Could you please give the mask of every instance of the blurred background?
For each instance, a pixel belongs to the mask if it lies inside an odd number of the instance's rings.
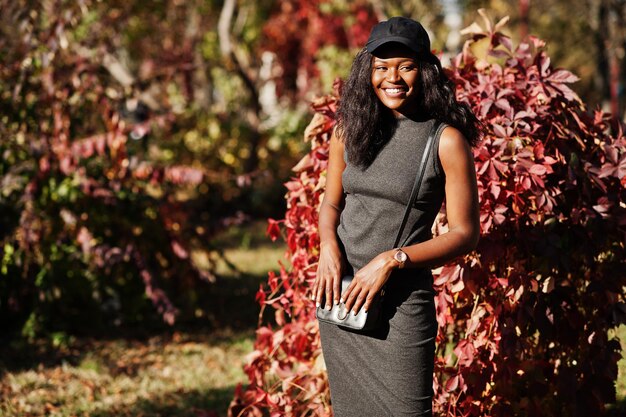
[[[270,272],[287,266],[284,243],[271,241],[265,234],[268,218],[281,219],[285,212],[284,187],[293,167],[309,148],[302,135],[312,116],[311,99],[332,92],[334,79],[346,77],[354,55],[365,42],[372,24],[397,14],[417,19],[430,31],[433,48],[441,54],[444,65],[463,48],[462,30],[478,19],[478,8],[496,20],[511,17],[505,31],[516,41],[532,34],[546,41],[553,65],[568,69],[581,78],[573,87],[590,109],[601,108],[624,120],[625,110],[626,3],[618,0],[483,0],[360,1],[318,0],[146,0],[128,1],[106,0],[0,0],[0,353],[0,415],[160,415],[195,416],[224,415],[237,383],[245,379],[242,367],[245,355],[251,351],[260,312],[254,294]],[[623,377],[617,392],[626,392]]]

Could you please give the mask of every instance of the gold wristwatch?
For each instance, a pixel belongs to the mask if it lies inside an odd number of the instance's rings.
[[[406,260],[408,259],[408,255],[400,248],[396,248],[393,257],[398,263],[398,268],[400,269],[404,268]]]

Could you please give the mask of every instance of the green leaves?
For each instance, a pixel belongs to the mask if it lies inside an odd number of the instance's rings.
[[[5,243],[3,248],[2,259],[0,266],[0,273],[3,275],[7,275],[9,265],[14,264],[13,257],[15,251],[13,246],[9,243]]]

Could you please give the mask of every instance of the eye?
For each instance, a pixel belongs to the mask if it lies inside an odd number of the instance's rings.
[[[383,71],[387,69],[386,68],[385,66],[378,65],[380,66],[376,66],[375,69],[375,70],[379,71]]]

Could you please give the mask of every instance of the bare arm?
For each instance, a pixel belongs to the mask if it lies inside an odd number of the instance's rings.
[[[439,147],[439,154],[446,178],[445,191],[446,209],[449,231],[428,241],[409,246],[403,249],[409,257],[404,267],[428,267],[432,268],[443,264],[474,249],[478,243],[480,231],[478,194],[474,161],[471,149],[467,141],[457,129],[449,127],[442,132]],[[391,257],[394,251],[390,251]]]
[[[312,297],[319,306],[324,295],[326,299],[326,307],[330,308],[332,302],[338,303],[340,294],[340,278],[342,273],[343,261],[337,238],[336,230],[339,223],[340,214],[344,203],[344,196],[342,182],[342,174],[346,165],[343,157],[344,145],[334,131],[330,139],[329,160],[326,173],[325,193],[321,205],[319,215],[318,230],[320,238],[320,253],[317,274],[312,289]]]
[[[346,165],[343,158],[344,146],[333,131],[330,141],[329,152],[329,160],[326,173],[326,180],[324,196],[320,207],[318,229],[321,245],[332,243],[337,244],[337,239],[336,230],[339,223],[339,218],[344,202],[344,197],[342,183],[342,174]]]
[[[477,246],[480,230],[478,196],[474,160],[470,146],[462,134],[456,128],[448,127],[442,132],[439,145],[439,155],[446,178],[445,191],[446,209],[449,231],[430,240],[402,248],[408,254],[408,259],[405,263],[405,268],[428,267],[432,268],[444,264],[458,256],[467,253]],[[393,257],[394,249],[381,253],[355,274],[355,278],[344,296],[347,308],[357,312],[363,304],[366,310],[374,296],[382,287],[397,264]]]

